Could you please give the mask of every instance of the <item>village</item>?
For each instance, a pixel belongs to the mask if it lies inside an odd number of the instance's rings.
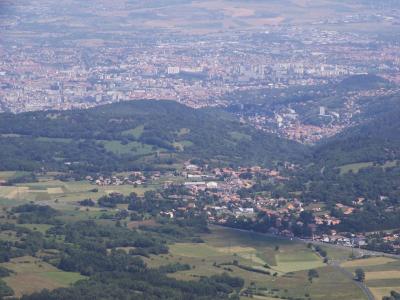
[[[188,160],[180,171],[170,172],[132,172],[128,174],[96,177],[87,176],[86,180],[90,181],[93,185],[104,186],[120,185],[145,186],[155,182],[160,182],[158,193],[168,200],[176,203],[171,208],[159,211],[160,216],[169,219],[179,218],[188,213],[202,214],[206,216],[209,223],[224,226],[282,236],[290,239],[297,238],[316,242],[332,244],[347,247],[360,248],[395,253],[400,252],[400,233],[396,231],[374,232],[348,232],[337,230],[344,218],[351,216],[356,210],[363,207],[365,199],[360,197],[352,201],[352,206],[336,203],[334,211],[341,211],[340,216],[332,215],[332,211],[326,209],[324,203],[315,200],[311,203],[306,203],[297,196],[287,197],[274,197],[271,192],[260,189],[261,183],[276,185],[288,181],[287,171],[295,169],[297,165],[287,164],[278,168],[262,168],[258,166],[234,168],[213,168],[192,164]]]

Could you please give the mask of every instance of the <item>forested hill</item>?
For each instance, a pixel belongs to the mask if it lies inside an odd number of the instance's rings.
[[[335,212],[334,208],[338,202],[345,205],[354,206],[354,199],[365,199],[364,205],[356,212],[348,216],[338,215],[343,220],[338,229],[344,231],[372,231],[396,228],[400,227],[398,210],[400,195],[399,183],[400,177],[400,97],[387,97],[382,99],[376,98],[365,104],[367,108],[359,115],[361,125],[350,128],[344,132],[314,147],[313,162],[296,174],[289,186],[291,192],[302,190],[301,198],[307,202],[318,200],[326,203],[327,207],[332,208],[331,212]]]
[[[379,76],[372,74],[362,74],[360,75],[353,75],[346,78],[336,85],[334,89],[341,91],[348,91],[369,90],[374,90],[385,87],[388,87],[392,85],[389,81]]]
[[[279,161],[298,161],[308,156],[308,148],[299,144],[260,132],[241,124],[227,113],[216,110],[197,110],[169,101],[135,101],[107,105],[85,110],[35,112],[19,114],[0,114],[0,170],[17,169],[36,170],[42,168],[58,170],[69,168],[85,171],[110,171],[170,165],[188,158],[201,159],[213,163],[250,165],[255,164],[269,165]]]
[[[351,163],[372,162],[384,163],[386,161],[400,160],[400,97],[391,97],[393,98],[378,99],[369,104],[360,117],[365,120],[360,126],[352,127],[315,147],[314,156],[316,162],[330,166],[338,166]]]

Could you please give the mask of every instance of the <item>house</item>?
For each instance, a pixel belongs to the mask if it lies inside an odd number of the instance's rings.
[[[324,236],[322,240],[323,242],[328,243],[330,242],[330,238],[328,236]]]
[[[218,183],[216,182],[208,182],[206,185],[208,189],[217,189],[218,187]]]
[[[349,215],[353,213],[355,209],[351,207],[347,207],[349,208],[346,208],[344,212],[342,212],[346,215]]]
[[[189,164],[185,166],[185,169],[189,171],[195,171],[199,170],[199,167],[197,165],[191,164]]]
[[[198,186],[205,186],[206,184],[206,182],[186,182],[183,184],[187,187]]]

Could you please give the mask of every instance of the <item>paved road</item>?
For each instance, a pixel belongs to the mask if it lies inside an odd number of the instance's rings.
[[[249,232],[274,238],[284,240],[298,241],[304,243],[310,243],[314,245],[319,245],[338,249],[342,249],[351,250],[351,247],[344,246],[335,244],[327,243],[316,241],[306,239],[302,239],[294,237],[293,238],[277,235],[266,233],[255,232],[255,231],[241,229],[223,226],[214,224],[213,226],[221,227],[243,232]],[[360,256],[368,255],[373,256],[381,256],[393,258],[398,259],[400,259],[400,255],[386,253],[356,248],[354,248],[354,252]]]
[[[382,256],[391,258],[400,259],[400,255],[393,254],[368,250],[364,249],[356,248],[354,248],[354,252],[360,256],[368,255],[371,256]],[[342,249],[351,250],[351,247],[344,246],[340,245],[327,243],[309,240],[301,239],[295,239],[297,240],[308,243],[312,243],[314,245],[318,245],[325,246],[338,249]]]
[[[345,269],[340,266],[340,262],[336,261],[332,261],[330,264],[344,275],[354,282],[363,292],[367,298],[369,300],[375,300],[375,298],[374,296],[368,287],[362,282],[354,280],[354,274],[349,271]]]

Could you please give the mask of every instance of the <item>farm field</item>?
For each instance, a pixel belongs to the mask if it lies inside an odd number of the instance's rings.
[[[11,200],[10,204],[20,201],[36,201],[54,206],[61,209],[71,204],[76,204],[77,201],[88,198],[96,200],[102,196],[115,192],[127,195],[133,192],[137,193],[139,195],[143,195],[145,191],[153,189],[158,185],[156,184],[150,184],[147,186],[134,187],[130,185],[110,186],[96,186],[87,181],[73,181],[63,182],[50,177],[39,178],[39,182],[31,183],[24,183],[13,186],[0,186],[0,198]]]
[[[33,257],[27,256],[14,259],[7,263],[2,263],[1,266],[5,267],[14,272],[11,276],[4,278],[4,280],[14,291],[17,297],[43,289],[43,288],[52,289],[60,287],[66,287],[77,281],[86,278],[78,273],[61,271],[53,266]]]
[[[173,28],[185,31],[190,30],[191,33],[201,33],[230,28],[235,28],[239,26],[250,28],[254,27],[271,26],[282,24],[307,24],[318,21],[323,18],[339,16],[345,14],[350,14],[362,8],[366,10],[367,6],[363,6],[353,3],[346,3],[342,1],[296,1],[292,0],[274,1],[259,1],[255,2],[218,0],[214,1],[204,0],[199,0],[195,1],[176,1],[172,4],[148,8],[142,7],[142,13],[146,14],[144,26],[152,28],[156,27],[165,28]],[[158,18],[154,18],[154,9],[160,10],[167,16],[164,20]],[[374,28],[363,28],[363,30],[373,30],[384,26],[380,24]],[[217,14],[217,19],[211,18]],[[331,25],[334,28],[339,27]]]
[[[26,172],[14,171],[1,171],[0,174],[0,181],[5,180],[6,180],[20,176],[21,176],[27,173]]]
[[[244,278],[247,286],[256,287],[258,296],[254,299],[278,299],[282,297],[304,297],[308,295],[313,299],[337,299],[339,288],[341,299],[364,299],[364,295],[351,280],[344,278],[339,271],[323,263],[321,259],[303,243],[261,235],[261,234],[245,232],[221,227],[211,226],[212,233],[203,235],[204,243],[179,243],[170,245],[170,255],[153,256],[146,261],[152,268],[176,262],[187,264],[191,266],[191,270],[182,271],[169,275],[182,280],[195,280],[202,276],[208,276],[225,272]],[[307,274],[309,269],[316,269],[321,277],[310,283]],[[256,270],[261,270],[270,274],[260,273]]]
[[[91,184],[89,181],[70,181],[64,182],[56,179],[51,175],[38,177],[39,181],[32,183],[23,183],[12,186],[0,186],[0,206],[5,207],[11,207],[30,202],[33,202],[44,205],[48,205],[63,212],[58,218],[63,221],[77,221],[91,219],[100,219],[100,216],[104,214],[104,209],[100,207],[86,207],[80,206],[78,202],[85,199],[91,199],[95,201],[101,197],[115,192],[127,195],[134,192],[141,196],[147,191],[156,189],[163,182],[151,182],[150,184],[136,187],[129,185],[121,185],[99,186]],[[30,229],[39,231],[43,233],[47,230],[46,226],[34,224],[25,224],[24,226]],[[120,204],[116,209],[127,208]],[[100,223],[107,223],[107,220],[99,220]],[[11,173],[6,176],[14,176]]]
[[[106,18],[119,21],[125,24],[124,28],[119,30],[119,35],[135,30],[172,30],[176,32],[194,34],[202,34],[241,29],[257,29],[280,25],[288,25],[318,26],[322,29],[364,32],[392,32],[398,30],[398,26],[389,21],[383,22],[366,22],[361,20],[354,24],[320,24],[321,19],[331,19],[342,18],[348,15],[357,14],[361,9],[367,13],[374,13],[373,8],[358,1],[320,0],[322,1],[296,0],[268,1],[218,0],[176,0],[169,3],[162,1],[139,1],[118,0],[102,2],[102,6],[96,1],[89,8],[85,5],[76,5],[62,24],[79,24],[73,32],[79,33],[83,30],[88,31],[115,32],[115,28],[111,27],[106,23],[100,21]],[[32,20],[50,26],[60,24],[57,6],[68,6],[68,1],[64,0],[56,4],[50,1],[43,1],[55,12],[45,20]],[[103,45],[108,40],[99,35],[89,38],[83,36],[80,40],[83,45],[94,47]],[[91,13],[92,18],[82,19],[80,15]],[[140,127],[131,133],[140,134]],[[100,9],[106,3],[107,10]],[[71,27],[65,27],[72,31]]]
[[[365,272],[366,277],[365,282],[366,284],[374,295],[376,299],[382,299],[383,296],[388,296],[392,290],[400,292],[400,260],[390,258],[386,257],[371,257],[373,258],[360,259],[343,263],[342,266],[352,272],[357,268],[362,268]]]

